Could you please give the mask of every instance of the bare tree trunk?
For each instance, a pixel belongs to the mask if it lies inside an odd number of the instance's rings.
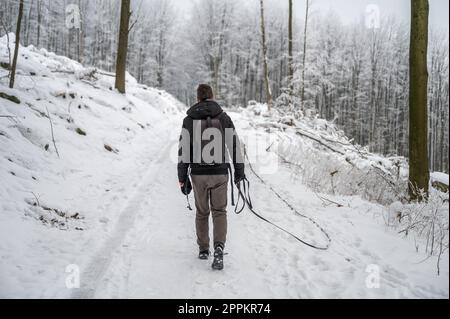
[[[83,39],[83,35],[84,21],[81,21],[81,25],[79,27],[77,34],[77,61],[81,63],[83,63],[82,56],[83,47],[82,43]],[[80,9],[80,11],[82,7],[81,3],[81,0],[78,0],[78,6]]]
[[[223,60],[223,56],[224,52],[223,48],[224,44],[224,33],[228,26],[227,18],[228,10],[227,4],[225,1],[224,4],[221,21],[219,33],[218,38],[218,50],[217,54],[213,58],[213,90],[215,94],[216,99],[221,99],[221,85],[220,81],[221,71],[221,67]]]
[[[21,26],[23,15],[24,5],[24,1],[20,0],[19,10],[15,37],[15,47],[13,60],[10,77],[10,82],[9,87],[12,88],[14,87],[16,69],[17,65],[19,46],[20,38]]]
[[[121,3],[120,28],[117,54],[116,67],[116,75],[115,88],[121,93],[125,93],[126,71],[126,67],[128,46],[129,22],[131,14],[130,9],[130,4],[131,0],[122,0]]]
[[[292,105],[293,101],[292,100],[294,88],[293,81],[294,74],[293,59],[293,0],[289,0],[289,16],[288,21],[289,19],[288,26],[288,60],[289,82],[289,88],[290,102]]]
[[[428,27],[429,5],[428,0],[411,0],[411,18],[410,53],[410,78],[409,107],[410,111],[409,140],[409,192],[411,200],[425,200],[417,191],[422,189],[427,197],[428,194],[429,178],[428,137],[427,93],[428,76],[427,63],[428,37]]]
[[[301,108],[304,109],[305,89],[305,73],[306,61],[307,41],[308,21],[309,20],[310,0],[306,0],[306,5],[305,20],[304,31],[303,46],[302,67],[301,92],[300,90],[301,100]]]
[[[264,80],[265,84],[266,96],[269,111],[271,110],[272,104],[272,94],[269,81],[268,63],[267,58],[267,51],[266,34],[265,29],[264,8],[264,0],[260,0],[261,21],[260,22],[262,41],[263,64],[264,68]]]
[[[41,0],[37,0],[37,15],[38,13],[37,21],[38,25],[37,26],[37,42],[36,44],[39,49],[40,46],[40,42],[41,24],[41,20],[42,16],[41,13],[42,5]]]
[[[30,32],[31,26],[30,28],[31,23],[30,20],[31,22],[32,7],[33,9],[34,0],[31,0],[31,4],[30,5],[27,19],[26,23],[26,27],[25,40],[24,42],[27,47],[29,44],[29,38]]]
[[[162,3],[160,15],[159,20],[159,24],[160,28],[158,32],[158,42],[157,57],[156,59],[158,64],[156,73],[157,81],[158,88],[163,88],[164,84],[164,74],[166,62],[166,53],[167,37],[166,32],[168,32],[167,28],[168,8],[168,3]]]
[[[164,73],[164,69],[165,59],[163,51],[165,48],[165,41],[163,38],[163,34],[164,30],[160,30],[159,39],[159,45],[157,58],[158,64],[157,73],[156,71],[157,78],[158,88],[162,89],[164,82],[163,84],[164,79],[163,75]]]

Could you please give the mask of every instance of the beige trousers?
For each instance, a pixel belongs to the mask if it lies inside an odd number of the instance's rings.
[[[209,232],[209,218],[210,212],[212,213],[213,227],[214,245],[220,243],[225,245],[227,232],[227,197],[228,175],[192,175],[192,181],[195,199],[196,211],[196,226],[197,240],[200,250],[209,250],[210,243]]]

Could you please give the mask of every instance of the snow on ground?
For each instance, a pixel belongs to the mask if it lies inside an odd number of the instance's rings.
[[[229,234],[224,272],[212,272],[209,261],[198,261],[194,229],[194,213],[186,210],[186,199],[180,193],[176,178],[176,146],[184,107],[167,93],[139,85],[129,76],[127,96],[120,95],[113,90],[113,78],[106,73],[83,67],[69,59],[30,47],[21,49],[16,90],[7,89],[5,80],[0,80],[0,91],[20,98],[20,105],[0,98],[0,114],[14,117],[0,119],[0,297],[115,298],[417,298],[448,298],[449,282],[448,253],[442,260],[440,277],[436,273],[436,257],[427,259],[423,251],[416,252],[412,239],[404,239],[386,225],[383,217],[387,208],[355,196],[325,196],[343,206],[330,205],[295,173],[292,165],[280,162],[275,171],[264,165],[254,165],[264,178],[300,211],[318,221],[328,232],[332,240],[329,251],[312,250],[258,219],[247,210],[236,216],[229,207]],[[266,217],[309,241],[322,244],[325,238],[310,222],[289,210],[247,169],[255,209]],[[254,126],[259,121],[249,112],[229,112],[246,142],[271,135],[263,126]],[[66,284],[68,265],[78,265],[80,272],[80,289],[67,289]],[[0,61],[7,61],[4,37],[0,41]],[[380,288],[371,288],[367,284],[379,272]],[[53,143],[47,110],[52,122],[59,158]],[[6,73],[1,69],[0,78]]]
[[[129,91],[126,97],[111,90],[114,78],[97,74],[99,81],[92,78],[80,79],[93,71],[66,58],[32,48],[21,48],[16,85],[17,89],[9,90],[3,81],[0,85],[0,91],[17,97],[22,101],[19,105],[0,98],[0,115],[15,118],[0,118],[0,242],[0,296],[20,297],[59,296],[58,291],[67,291],[64,284],[65,269],[68,264],[77,264],[81,267],[91,259],[123,220],[119,218],[136,185],[142,182],[142,174],[157,157],[161,146],[170,136],[171,121],[174,114],[179,117],[181,104],[165,92],[137,85],[133,79],[129,78]],[[0,42],[1,61],[7,61],[5,53],[5,37]],[[56,154],[52,140],[50,123],[47,111],[53,124],[55,142],[60,158]],[[112,153],[104,147],[111,147]]]
[[[444,184],[448,186],[449,184],[449,175],[441,172],[434,172],[430,174],[430,178],[432,182],[439,182]]]

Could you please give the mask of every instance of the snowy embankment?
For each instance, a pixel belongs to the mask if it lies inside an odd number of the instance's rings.
[[[291,178],[308,187],[315,197],[319,198],[325,206],[334,206],[338,210],[346,205],[346,197],[368,200],[367,206],[384,205],[378,217],[393,232],[412,241],[412,245],[416,250],[431,256],[436,264],[436,271],[440,273],[444,261],[444,269],[449,269],[445,265],[448,261],[449,227],[449,212],[448,174],[433,172],[430,177],[430,195],[428,203],[408,203],[408,163],[406,157],[387,157],[369,152],[366,147],[357,146],[345,136],[344,132],[331,123],[314,116],[308,116],[298,119],[288,116],[277,110],[267,111],[267,106],[255,103],[251,103],[242,114],[248,120],[250,128],[273,139],[265,151],[290,168]]]
[[[274,114],[267,116],[259,105],[229,113],[247,144],[250,157],[256,140],[275,140],[281,146],[264,147],[262,155],[254,165],[263,178],[297,209],[317,221],[330,235],[332,242],[329,251],[317,251],[303,245],[261,221],[247,211],[236,216],[229,207],[229,233],[224,272],[211,272],[210,263],[197,260],[193,213],[186,210],[186,203],[177,186],[174,154],[185,107],[167,93],[139,85],[129,76],[127,95],[121,95],[112,89],[114,78],[109,74],[88,68],[66,58],[30,47],[21,49],[15,90],[7,89],[4,76],[8,72],[0,68],[0,92],[19,98],[20,105],[0,97],[0,117],[0,132],[0,297],[37,297],[90,298],[94,297],[181,298],[448,298],[449,288],[448,250],[442,258],[440,276],[436,274],[437,256],[427,258],[422,236],[404,238],[398,234],[403,224],[389,225],[390,216],[405,208],[392,193],[394,185],[387,185],[380,180],[405,177],[406,167],[402,159],[388,159],[356,148],[333,126],[322,120],[300,122]],[[309,221],[296,215],[274,196],[247,168],[255,210],[310,242],[323,245],[324,237]],[[76,269],[80,274],[80,289],[71,289],[65,285]],[[0,62],[8,61],[4,37],[0,41]],[[270,166],[270,153],[277,158],[275,168]],[[397,210],[382,205],[375,200],[385,204],[398,203]]]
[[[167,93],[140,85],[132,78],[128,77],[128,93],[125,97],[113,90],[114,77],[86,68],[71,60],[42,50],[21,47],[15,89],[7,88],[5,76],[8,70],[0,69],[0,92],[20,99],[19,104],[0,97],[0,222],[0,296],[58,296],[58,290],[67,290],[64,285],[65,267],[70,264],[83,265],[117,226],[124,203],[134,185],[140,183],[141,175],[148,165],[157,158],[161,144],[153,141],[165,140],[172,134],[170,122],[174,114],[178,116],[183,105]],[[0,62],[7,62],[6,36],[0,39]],[[52,286],[49,282],[60,283]]]

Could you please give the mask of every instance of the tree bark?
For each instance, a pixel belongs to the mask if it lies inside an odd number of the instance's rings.
[[[288,26],[288,61],[289,81],[289,85],[290,103],[294,102],[292,100],[294,88],[293,81],[294,74],[293,59],[293,0],[289,0],[289,16],[288,21],[289,19]]]
[[[131,14],[130,9],[130,4],[131,0],[122,0],[121,3],[120,26],[118,48],[117,52],[116,69],[116,76],[115,87],[120,93],[124,94],[126,91],[125,83],[126,81],[126,67],[128,46],[129,22]]]
[[[417,200],[421,201],[425,199],[418,191],[421,190],[428,196],[429,180],[428,137],[427,93],[428,78],[427,61],[428,39],[428,27],[429,5],[428,0],[411,0],[411,24],[410,47],[410,78],[409,107],[410,113],[409,136],[409,194],[411,200]]]
[[[31,18],[32,10],[34,2],[34,0],[31,0],[31,3],[29,8],[28,15],[26,22],[26,27],[25,40],[24,42],[26,46],[28,46],[30,42],[29,39],[30,32]]]
[[[15,47],[13,61],[11,69],[10,80],[9,88],[13,88],[14,86],[15,80],[15,76],[17,64],[19,47],[20,38],[21,26],[23,16],[24,2],[23,0],[20,0],[19,10],[15,37]]]
[[[266,34],[265,29],[264,6],[264,0],[260,0],[260,11],[261,13],[260,22],[262,41],[263,64],[264,68],[264,79],[266,95],[267,102],[268,106],[268,110],[270,111],[272,106],[272,94],[269,81],[269,72],[268,70],[267,51]]]
[[[306,0],[306,5],[305,20],[304,31],[303,46],[302,67],[301,92],[300,90],[301,100],[301,106],[302,110],[304,109],[305,89],[305,74],[306,60],[307,40],[307,30],[309,17],[310,1],[311,0]]]
[[[83,30],[85,21],[81,20],[81,24],[77,32],[77,49],[76,47],[77,53],[77,61],[83,64],[82,53],[84,49],[83,46],[83,38],[84,33]],[[79,10],[83,10],[82,7],[81,0],[78,0],[78,7],[81,9]]]
[[[41,11],[42,7],[41,0],[37,0],[37,15],[38,13],[37,22],[37,42],[36,44],[38,49],[40,46],[40,42],[41,24],[41,16],[42,18]]]

